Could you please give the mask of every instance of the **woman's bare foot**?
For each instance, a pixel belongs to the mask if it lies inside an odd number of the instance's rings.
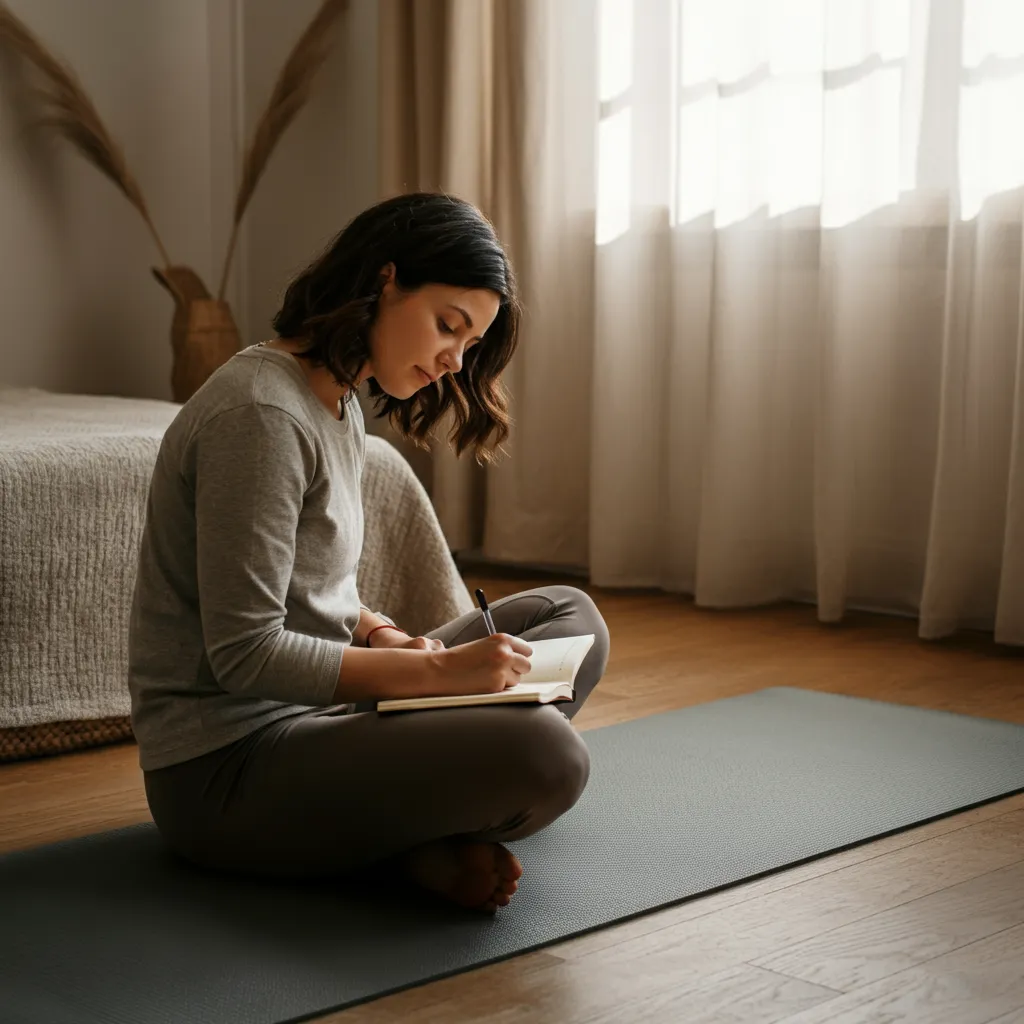
[[[492,913],[500,906],[507,905],[517,888],[522,866],[516,857],[501,844],[451,839],[444,839],[422,845],[407,853],[400,862],[403,870],[414,882],[463,907]]]

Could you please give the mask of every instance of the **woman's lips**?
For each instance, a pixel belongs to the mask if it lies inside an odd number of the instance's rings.
[[[421,375],[427,383],[434,383],[434,379],[425,371],[421,367],[417,366],[416,368]]]

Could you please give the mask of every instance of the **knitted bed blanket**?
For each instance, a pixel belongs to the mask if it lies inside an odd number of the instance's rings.
[[[37,389],[0,387],[0,728],[129,715],[130,704],[127,686],[127,628],[150,479],[161,437],[181,406],[166,401],[58,394]],[[386,441],[368,435],[363,481],[365,536],[357,583],[363,603],[390,616],[414,634],[425,632],[473,608],[473,602],[457,570],[428,496],[404,458]]]

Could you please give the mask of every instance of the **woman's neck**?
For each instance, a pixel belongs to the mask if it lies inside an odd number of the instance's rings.
[[[313,365],[308,359],[295,358],[306,378],[311,390],[317,398],[335,418],[340,418],[340,404],[348,393],[350,387],[338,383],[326,367]],[[266,343],[266,347],[287,352],[297,357],[307,347],[302,340],[276,338]]]

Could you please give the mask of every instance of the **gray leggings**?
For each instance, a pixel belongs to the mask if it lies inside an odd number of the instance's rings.
[[[520,839],[545,827],[571,807],[582,794],[590,772],[587,747],[569,721],[604,674],[609,648],[607,628],[593,601],[578,588],[550,585],[510,596],[491,604],[496,629],[529,640],[594,633],[596,641],[576,676],[576,701],[555,706],[482,707],[379,715],[375,711],[351,713],[347,706],[316,709],[277,721],[228,746],[188,761],[144,774],[148,803],[161,834],[178,854],[197,864],[249,874],[297,877],[324,876],[371,865],[429,841],[456,835],[490,842]],[[430,633],[450,647],[485,636],[481,613],[473,611]]]

